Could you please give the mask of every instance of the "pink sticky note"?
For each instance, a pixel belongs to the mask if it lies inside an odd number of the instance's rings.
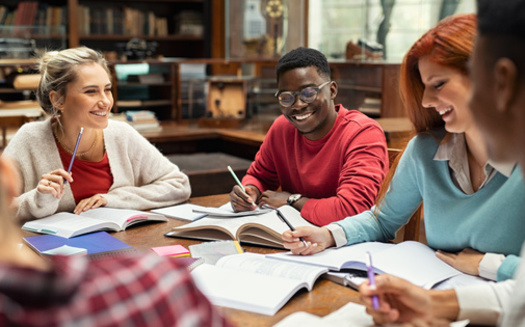
[[[168,246],[154,247],[151,249],[160,256],[189,256],[190,252],[184,246],[180,245],[172,245]]]

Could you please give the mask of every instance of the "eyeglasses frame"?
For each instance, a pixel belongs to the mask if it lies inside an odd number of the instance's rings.
[[[317,96],[318,96],[320,90],[325,86],[332,82],[332,80],[329,80],[317,86],[309,86],[305,87],[298,91],[293,92],[289,91],[278,91],[273,95],[278,99],[278,103],[283,107],[287,108],[292,106],[296,103],[297,95],[301,95],[302,91],[308,88],[313,88],[316,92],[316,94],[315,99],[310,102],[304,101],[302,98],[301,101],[302,101],[309,104],[317,100]],[[294,98],[294,102],[287,106],[282,105],[278,98],[282,93],[287,93],[291,94]]]

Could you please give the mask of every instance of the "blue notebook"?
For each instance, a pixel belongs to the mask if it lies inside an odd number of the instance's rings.
[[[80,249],[85,249],[90,257],[95,257],[118,254],[124,252],[135,252],[134,248],[114,237],[106,232],[102,231],[78,236],[71,238],[65,238],[54,235],[43,235],[24,237],[24,241],[34,250],[38,253],[45,254],[44,252],[60,248],[65,249],[78,248],[79,250],[69,252],[73,253],[81,253]]]

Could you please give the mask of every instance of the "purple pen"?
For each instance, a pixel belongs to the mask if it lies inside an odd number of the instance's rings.
[[[365,261],[367,268],[367,272],[368,276],[369,284],[371,288],[375,289],[375,277],[373,269],[371,256],[370,251],[366,253]],[[374,309],[377,310],[379,309],[379,299],[377,295],[373,295],[372,298],[372,304]]]
[[[83,127],[81,127],[76,143],[69,165],[67,172],[69,174],[70,174],[74,160],[75,159],[79,144],[83,131]],[[65,180],[64,183],[65,186],[67,184],[67,180]]]

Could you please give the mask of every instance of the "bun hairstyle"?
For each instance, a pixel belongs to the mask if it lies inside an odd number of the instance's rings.
[[[106,61],[101,53],[86,47],[80,47],[58,51],[51,51],[45,52],[41,58],[39,67],[41,78],[36,94],[37,100],[46,113],[56,117],[59,112],[56,106],[64,101],[66,94],[66,89],[68,84],[75,81],[77,77],[77,70],[80,65],[95,63],[100,65],[105,69],[109,77],[110,73]],[[55,103],[51,103],[50,94],[51,91],[55,91],[59,96]]]

